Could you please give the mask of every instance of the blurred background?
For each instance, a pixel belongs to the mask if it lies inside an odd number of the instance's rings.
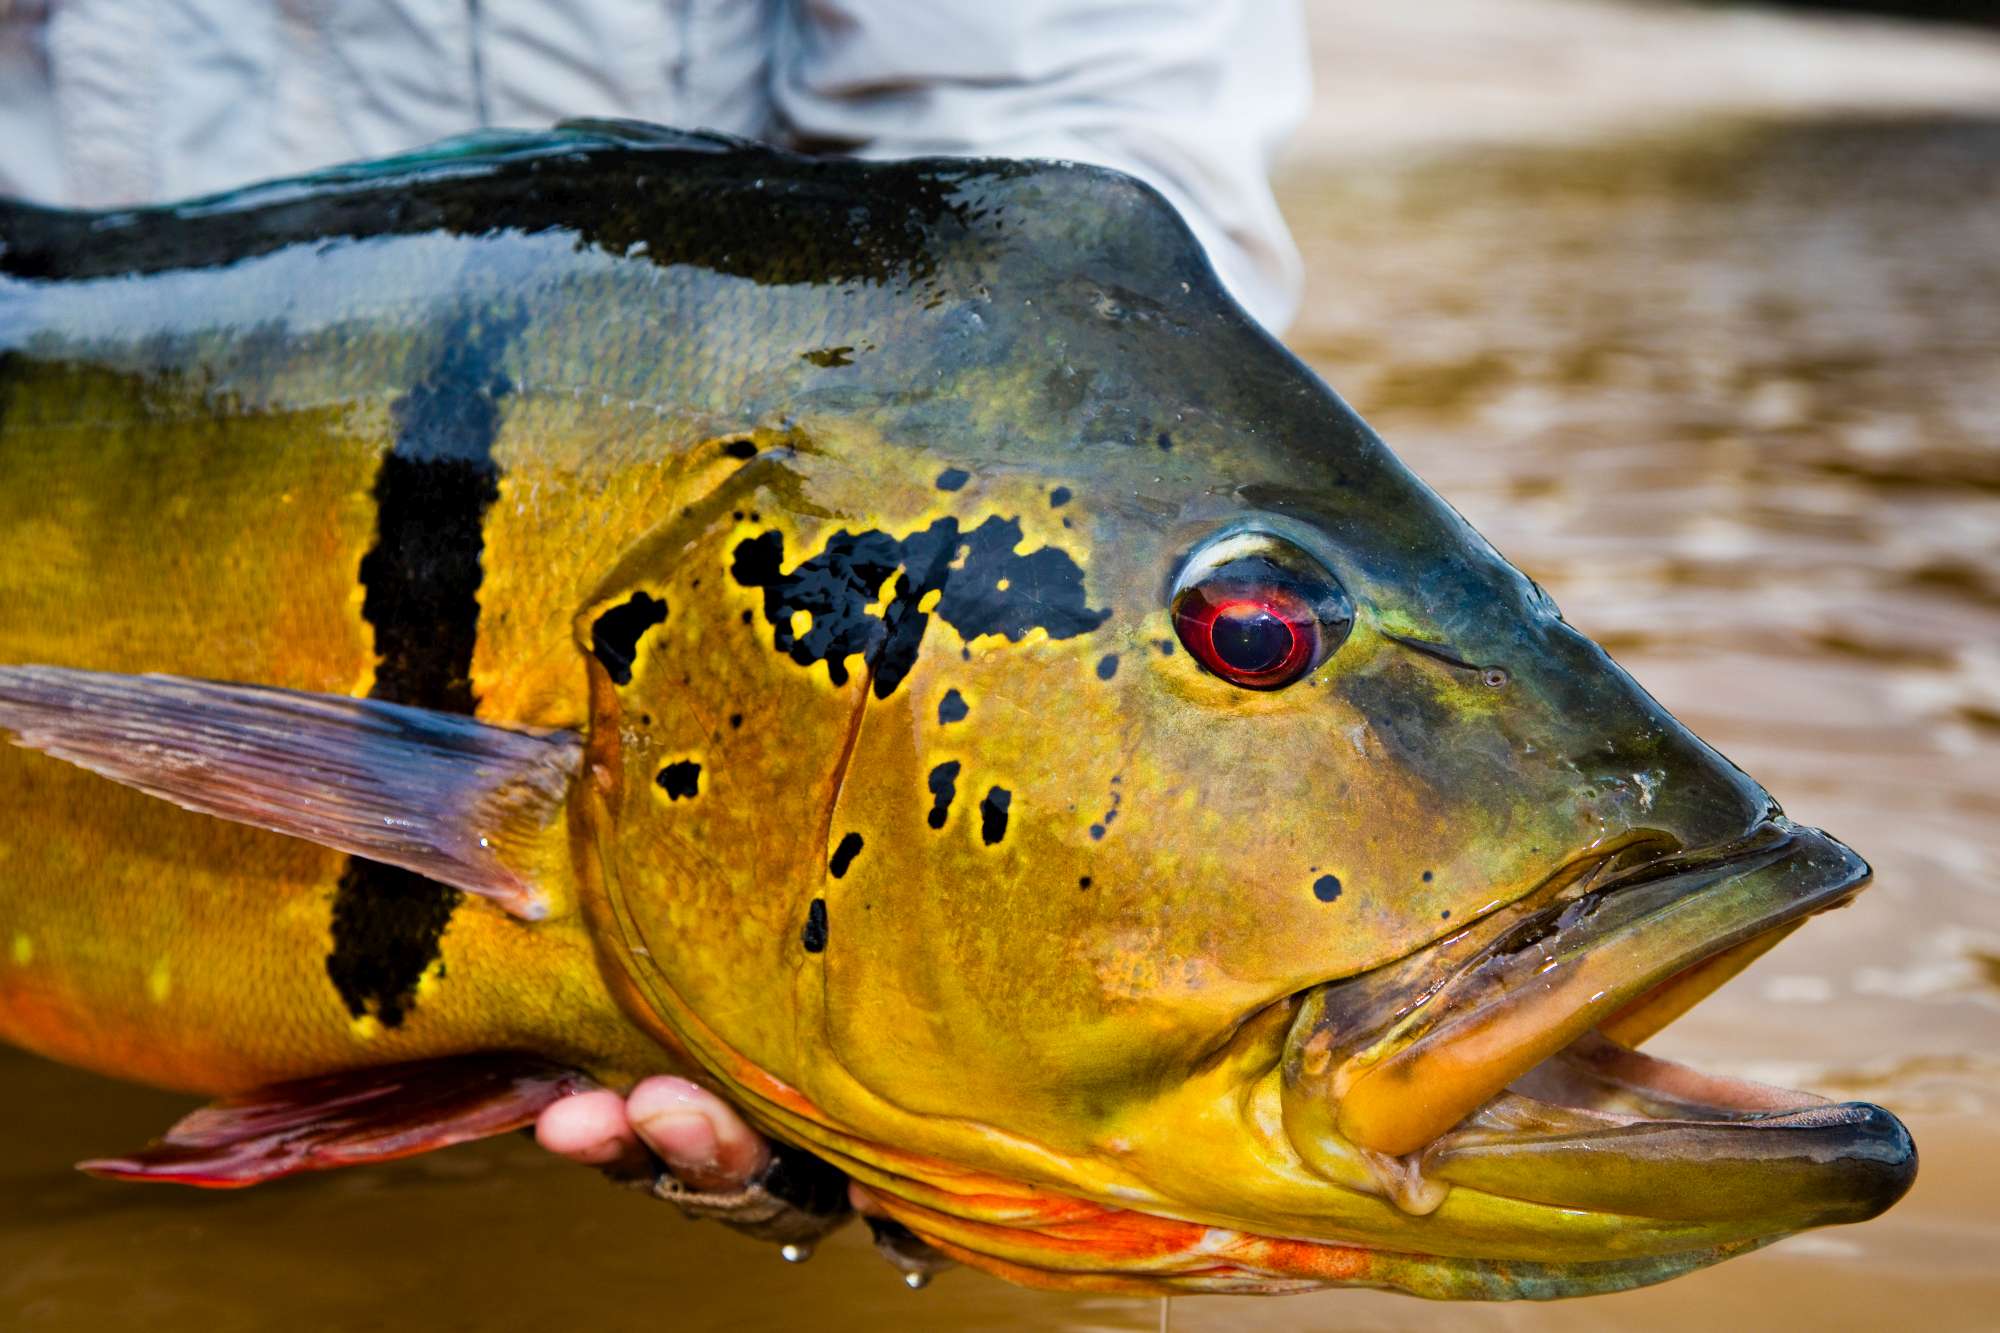
[[[1714,1069],[1883,1102],[1908,1119],[1926,1159],[1909,1200],[1867,1227],[1818,1232],[1652,1290],[1551,1306],[1443,1307],[1362,1291],[1275,1300],[1177,1299],[1175,1330],[1676,1329],[1698,1324],[1974,1330],[2000,1320],[2000,642],[2000,19],[1990,6],[1897,0],[1768,8],[1607,0],[1309,0],[1317,99],[1278,176],[1280,201],[1307,261],[1306,303],[1288,339],[1432,483],[1691,726],[1779,794],[1794,817],[1835,830],[1875,863],[1879,883],[1855,908],[1814,923],[1658,1039],[1652,1049]],[[717,1226],[696,1225],[513,1139],[232,1195],[100,1185],[72,1174],[70,1161],[146,1141],[189,1107],[185,1099],[113,1084],[0,1049],[15,1136],[0,1150],[0,1327],[43,1330],[479,1329],[1155,1329],[1158,1302],[1027,1293],[961,1270],[912,1295],[852,1229],[801,1268]]]

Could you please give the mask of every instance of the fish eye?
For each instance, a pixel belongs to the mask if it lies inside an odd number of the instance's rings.
[[[1273,690],[1287,686],[1322,664],[1345,639],[1354,624],[1352,604],[1336,580],[1316,560],[1294,544],[1262,531],[1241,531],[1211,541],[1188,560],[1175,584],[1172,602],[1173,625],[1182,644],[1202,668],[1244,689]]]

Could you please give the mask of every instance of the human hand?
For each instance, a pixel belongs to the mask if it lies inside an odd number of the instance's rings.
[[[875,1247],[915,1287],[949,1262],[889,1217],[868,1193],[816,1157],[771,1142],[747,1124],[729,1103],[686,1079],[658,1075],[641,1081],[625,1096],[601,1088],[564,1098],[547,1107],[536,1121],[535,1138],[546,1149],[575,1162],[596,1167],[616,1179],[640,1183],[692,1216],[713,1218],[756,1237],[783,1243],[786,1259],[809,1257],[812,1243],[860,1211],[870,1227]]]

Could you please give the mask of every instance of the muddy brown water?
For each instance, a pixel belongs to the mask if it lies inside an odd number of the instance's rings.
[[[1879,882],[1854,908],[1817,920],[1657,1040],[1653,1049],[1706,1066],[1889,1104],[1916,1132],[1925,1164],[1912,1196],[1876,1223],[1812,1234],[1649,1291],[1548,1306],[1441,1307],[1372,1292],[1174,1302],[1175,1329],[1681,1328],[1690,1326],[1968,1329],[2000,1327],[2000,1320],[2000,710],[2000,121],[1887,121],[1712,129],[1684,139],[1295,169],[1284,196],[1312,273],[1307,309],[1290,340],[1448,497],[1689,724],[1766,783],[1797,818],[1832,829],[1874,861]],[[1157,1302],[1028,1293],[961,1271],[911,1294],[851,1231],[796,1268],[758,1245],[610,1187],[511,1138],[393,1165],[220,1194],[97,1183],[71,1173],[70,1161],[144,1142],[189,1104],[0,1050],[0,1328],[44,1330],[472,1329],[1154,1329]]]

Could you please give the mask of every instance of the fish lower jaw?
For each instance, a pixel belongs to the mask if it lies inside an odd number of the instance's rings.
[[[1692,1156],[1717,1126],[1764,1129],[1842,1126],[1863,1120],[1877,1108],[1836,1104],[1818,1095],[1703,1072],[1634,1050],[1594,1029],[1516,1079],[1450,1131],[1425,1146],[1404,1154],[1385,1154],[1355,1145],[1354,1152],[1373,1180],[1376,1193],[1408,1216],[1423,1217],[1438,1211],[1458,1183],[1475,1184],[1492,1173],[1464,1167],[1473,1158],[1563,1141],[1596,1143],[1598,1151],[1615,1157],[1619,1139],[1634,1129],[1655,1140],[1677,1135]]]

